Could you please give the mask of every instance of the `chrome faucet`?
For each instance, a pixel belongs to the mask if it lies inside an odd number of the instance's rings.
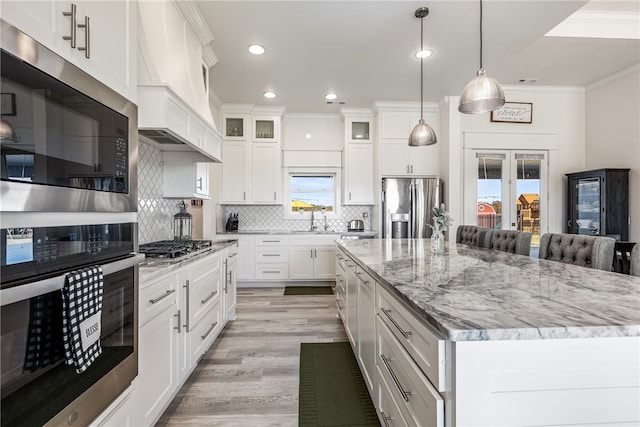
[[[315,231],[317,228],[314,223],[315,220],[314,215],[314,210],[315,209],[311,208],[311,226],[310,231]]]

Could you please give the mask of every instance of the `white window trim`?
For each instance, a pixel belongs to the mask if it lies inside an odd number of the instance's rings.
[[[283,209],[284,219],[311,219],[311,212],[290,212],[291,193],[290,189],[291,175],[308,175],[312,176],[325,175],[333,175],[335,178],[335,189],[334,212],[326,212],[327,219],[342,219],[341,204],[342,197],[341,190],[342,185],[341,176],[341,168],[337,167],[290,167],[285,169],[285,175],[283,181]],[[315,220],[324,217],[319,210],[314,212]]]

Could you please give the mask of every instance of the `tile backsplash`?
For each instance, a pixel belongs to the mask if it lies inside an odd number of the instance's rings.
[[[162,198],[162,155],[161,151],[139,140],[138,188],[138,216],[139,240],[140,244],[161,240],[173,239],[173,215],[179,211],[176,205],[180,200]]]
[[[226,220],[231,213],[238,213],[239,223],[239,231],[260,231],[275,230],[302,231],[309,230],[310,226],[310,219],[284,219],[283,206],[277,205],[224,205],[222,208],[222,215],[219,216],[217,226],[219,231],[224,232]],[[334,231],[346,231],[347,227],[348,221],[358,219],[363,220],[366,231],[371,229],[371,206],[358,206],[346,205],[342,207],[341,219],[327,219],[327,226]],[[324,224],[324,220],[322,215],[318,212],[316,215],[316,224],[320,229]],[[366,213],[367,219],[363,218],[363,213]]]

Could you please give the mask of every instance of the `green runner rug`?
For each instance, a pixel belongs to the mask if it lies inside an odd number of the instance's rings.
[[[338,342],[334,343],[302,343],[300,357],[299,414],[299,426],[380,426],[377,415],[349,342]]]
[[[286,286],[285,288],[284,295],[326,295],[333,294],[332,286]]]

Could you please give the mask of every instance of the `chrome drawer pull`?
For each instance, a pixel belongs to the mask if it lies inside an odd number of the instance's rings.
[[[391,310],[381,307],[381,311],[387,316],[392,323],[398,330],[403,336],[406,339],[410,339],[408,338],[412,335],[412,331],[404,331],[400,326],[392,317],[390,314]]]
[[[76,48],[76,4],[71,3],[71,12],[63,12],[63,16],[67,17],[67,16],[71,18],[71,28],[69,36],[63,36],[63,40],[70,41],[71,48]]]
[[[201,336],[202,341],[203,340],[206,339],[209,334],[214,330],[218,323],[217,321],[212,324],[211,324],[210,328],[206,331],[204,335]]]
[[[78,29],[79,28],[84,28],[85,30],[85,46],[83,47],[76,48],[80,51],[84,51],[85,53],[85,58],[90,58],[90,18],[86,15],[84,19],[84,24],[77,24]]]
[[[234,253],[228,257],[229,259],[234,257],[239,253],[236,252]]]
[[[181,333],[181,312],[179,309],[178,312],[174,317],[177,317],[177,327],[174,327],[174,329],[177,329],[178,333]]]
[[[159,297],[154,299],[149,300],[150,304],[154,304],[162,300],[170,295],[175,292],[175,289],[170,290],[166,291],[166,293]]]
[[[261,242],[266,243],[279,243],[282,241],[276,240],[264,240]]]
[[[280,271],[272,271],[267,270],[263,271],[263,273],[273,274],[277,274],[282,272]]]
[[[343,309],[343,307],[341,306],[339,301],[341,300],[336,300],[336,304],[337,304],[339,310],[342,311]]]
[[[205,298],[206,299],[201,300],[201,304],[205,304],[206,303],[214,297],[218,292],[219,291],[215,291]]]
[[[279,254],[264,254],[261,256],[266,257],[278,257],[281,255]]]
[[[385,425],[385,427],[390,427],[389,421],[391,420],[391,417],[386,416],[384,412],[385,411],[381,411],[381,415]]]
[[[411,395],[411,392],[407,391],[405,391],[392,369],[386,357],[381,353],[380,356],[395,384],[405,402],[409,402],[409,399]]]

